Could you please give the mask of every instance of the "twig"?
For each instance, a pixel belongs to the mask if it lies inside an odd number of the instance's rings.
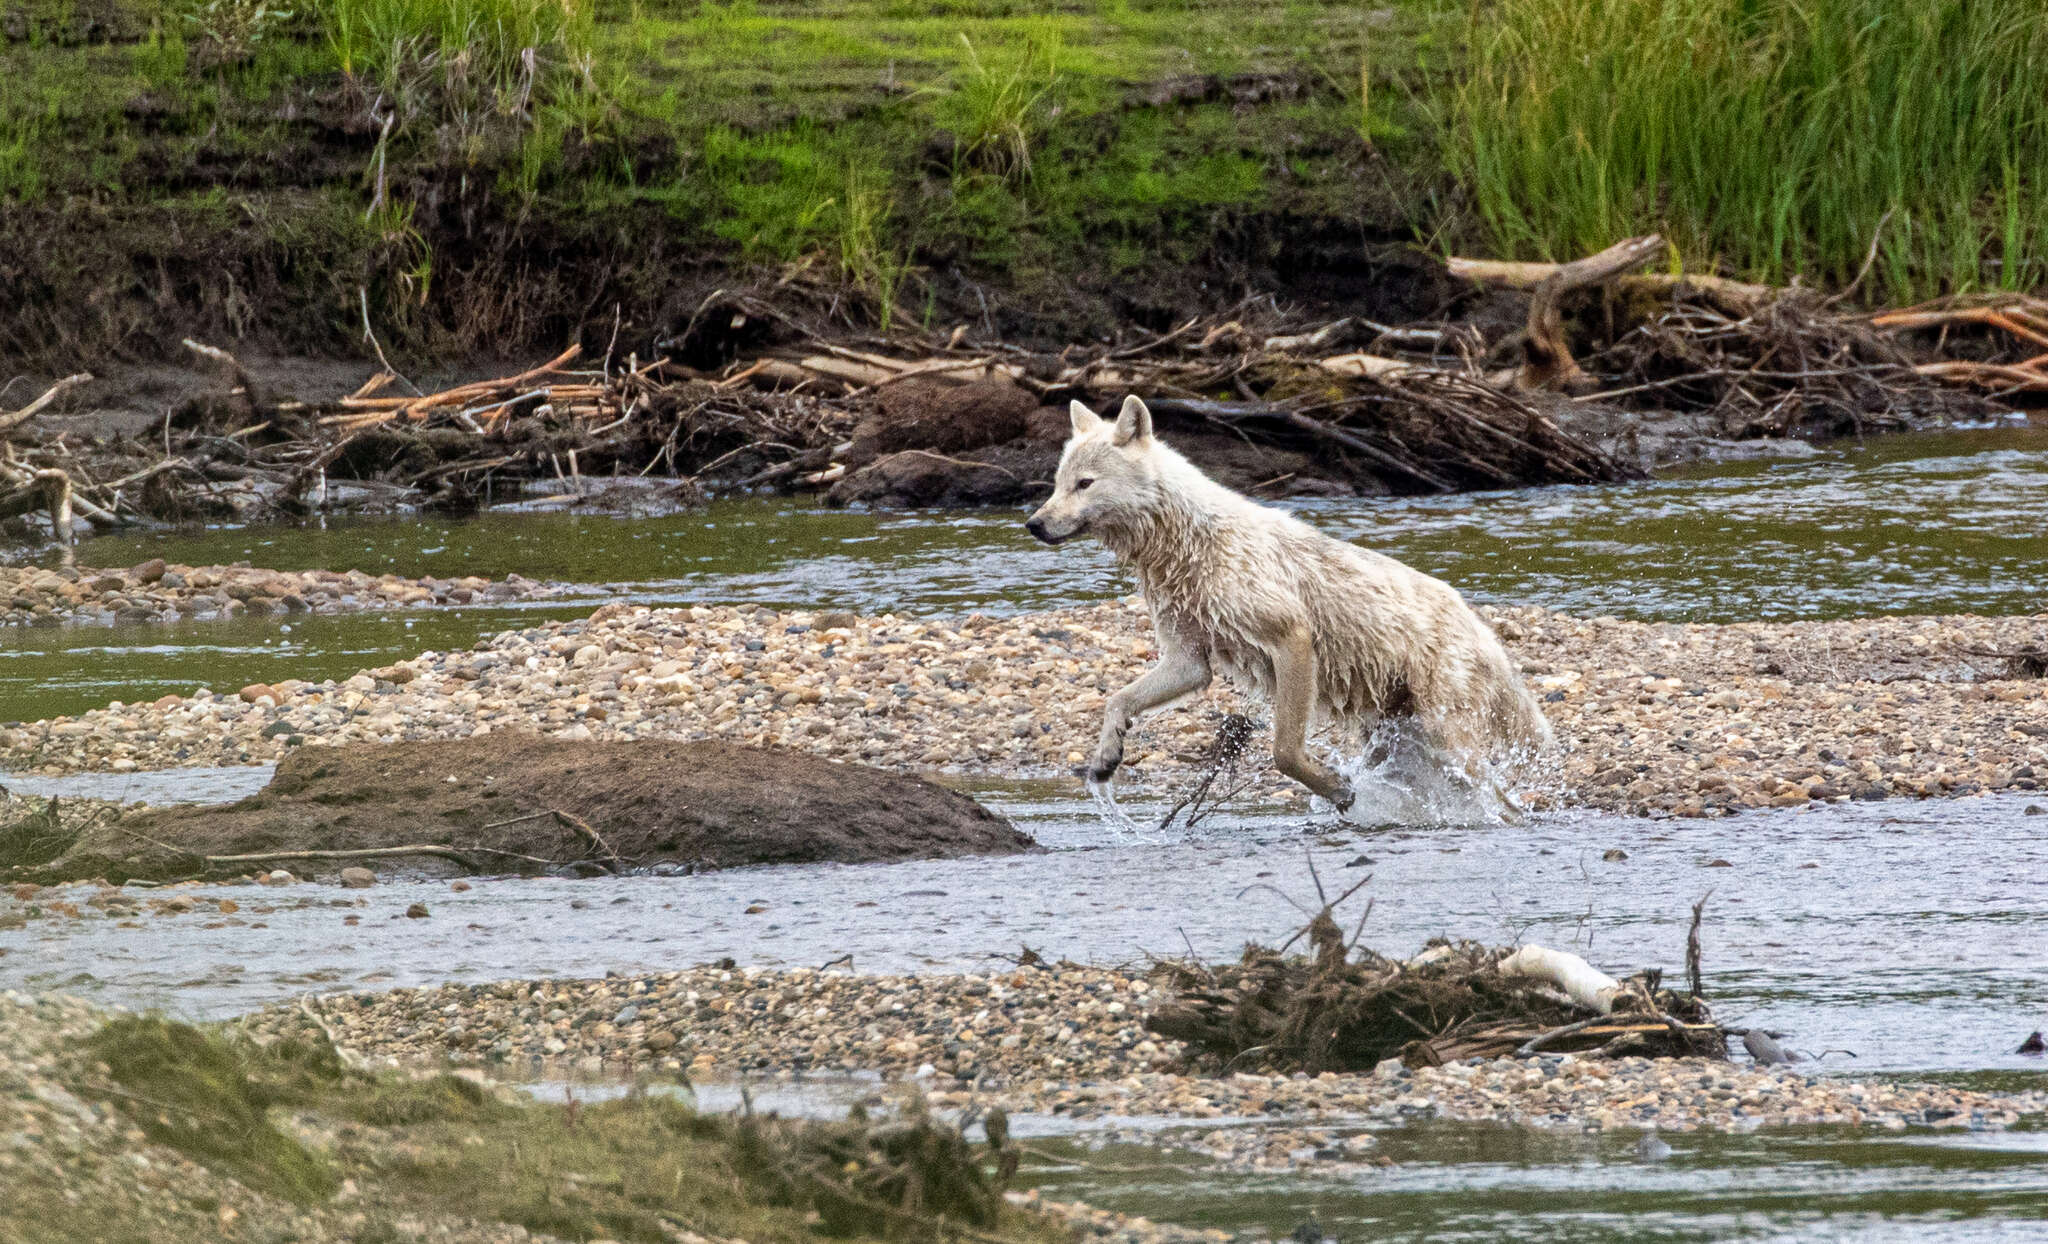
[[[419,855],[426,855],[448,859],[461,864],[472,872],[480,871],[471,859],[452,848],[428,843],[381,848],[279,851],[224,855],[202,855],[197,857],[210,866],[271,861],[357,859]],[[186,855],[193,855],[188,851],[180,851]]]
[[[1695,999],[1702,997],[1702,956],[1700,935],[1704,908],[1713,891],[1709,889],[1692,907],[1692,918],[1687,940],[1685,956],[1686,969],[1691,996]]]
[[[389,362],[372,328],[367,299],[366,287],[359,286],[359,303],[364,337],[370,344],[386,374],[404,383],[417,396],[422,395],[421,390],[401,373]],[[366,386],[355,395],[359,397],[367,396],[371,386]],[[380,139],[380,178],[381,174],[381,143]],[[388,120],[385,127],[388,134],[389,124]],[[382,189],[380,180],[379,193]]]
[[[623,867],[620,856],[596,829],[589,822],[574,814],[558,809],[549,809],[563,826],[570,828],[585,836],[602,855],[608,864],[609,872],[618,873]]]

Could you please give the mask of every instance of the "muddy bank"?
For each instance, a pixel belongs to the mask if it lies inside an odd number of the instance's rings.
[[[235,804],[132,813],[95,822],[62,854],[32,870],[40,877],[154,878],[243,874],[283,865],[303,876],[332,876],[351,866],[433,873],[553,871],[594,874],[639,869],[691,871],[767,863],[860,862],[1016,852],[1032,847],[1032,839],[967,797],[916,778],[778,749],[703,742],[549,740],[509,731],[471,739],[294,750],[262,791]],[[378,848],[428,848],[378,856]]]
[[[1141,672],[1154,653],[1147,615],[1135,601],[999,619],[978,616],[954,622],[741,608],[647,610],[615,604],[581,620],[504,633],[466,652],[432,653],[338,682],[280,683],[253,701],[214,692],[0,728],[0,764],[54,773],[269,761],[307,745],[457,739],[508,728],[571,739],[716,739],[896,768],[937,768],[995,776],[1068,775],[1093,743],[1107,696]],[[2048,647],[2048,617],[1937,617],[1726,625],[1657,624],[1577,618],[1526,607],[1489,612],[1564,744],[1556,780],[1529,794],[1533,802],[1695,816],[1838,800],[2040,789],[2048,783],[2048,684],[2029,655]],[[1149,717],[1131,736],[1122,780],[1163,792],[1191,787],[1222,717],[1246,706],[1221,682],[1187,705]],[[1265,768],[1245,797],[1298,800],[1295,786]]]
[[[373,1058],[483,1066],[516,1075],[547,1069],[616,1075],[687,1072],[693,1079],[859,1070],[923,1079],[937,1104],[965,1105],[971,1096],[1012,1109],[1089,1119],[1129,1115],[1309,1121],[1438,1118],[1586,1128],[1649,1127],[1684,1130],[1837,1123],[1877,1126],[2005,1126],[2048,1109],[2048,1094],[1989,1094],[1907,1082],[1863,1083],[1805,1075],[1800,1069],[1684,1059],[1546,1057],[1468,1061],[1413,1070],[1393,1064],[1365,1074],[1190,1074],[1180,1045],[1148,1033],[1144,1021],[1167,991],[1143,972],[1061,964],[988,974],[906,976],[705,968],[605,980],[512,981],[321,998],[315,1010],[342,1046]],[[312,1023],[299,1007],[279,1005],[245,1021],[259,1033],[301,1033]]]
[[[0,566],[0,626],[107,625],[291,614],[329,614],[410,607],[505,603],[559,595],[566,589],[513,574],[498,582],[476,576],[412,579],[392,574],[372,575],[359,571],[277,571],[238,565],[191,566],[154,559],[124,569],[66,565],[51,569]]]

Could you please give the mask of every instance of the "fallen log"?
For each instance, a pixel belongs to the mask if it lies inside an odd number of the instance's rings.
[[[1547,981],[1562,990],[1574,1003],[1603,1016],[1613,1012],[1615,1000],[1623,991],[1619,982],[1594,968],[1580,956],[1536,945],[1526,945],[1500,960],[1495,968],[1504,976],[1522,976]]]
[[[1784,298],[1808,295],[1810,291],[1750,283],[1713,275],[1689,273],[1645,273],[1620,276],[1615,283],[1624,293],[1667,299],[1697,292],[1725,312],[1739,316],[1748,315]],[[1453,276],[1496,288],[1534,289],[1568,264],[1448,257],[1446,269]]]

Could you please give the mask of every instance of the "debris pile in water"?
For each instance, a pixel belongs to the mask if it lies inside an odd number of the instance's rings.
[[[1727,1057],[1727,1031],[1717,1024],[1696,987],[1684,993],[1662,987],[1660,970],[1649,969],[1617,982],[1575,955],[1535,946],[1492,948],[1473,942],[1437,941],[1413,959],[1399,960],[1347,943],[1327,906],[1287,943],[1306,937],[1310,955],[1289,957],[1284,951],[1251,945],[1237,964],[1213,967],[1183,961],[1165,965],[1177,995],[1157,1008],[1146,1023],[1152,1031],[1219,1058],[1233,1069],[1259,1065],[1312,1072],[1370,1070],[1389,1058],[1417,1068],[1474,1058],[1525,1057],[1539,1053],[1588,1052],[1604,1057]]]

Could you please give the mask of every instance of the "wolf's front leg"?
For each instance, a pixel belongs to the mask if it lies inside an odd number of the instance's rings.
[[[1205,688],[1211,680],[1211,671],[1205,655],[1177,642],[1162,640],[1160,661],[1139,678],[1109,698],[1098,746],[1087,770],[1090,782],[1106,782],[1122,762],[1124,737],[1139,715]]]

